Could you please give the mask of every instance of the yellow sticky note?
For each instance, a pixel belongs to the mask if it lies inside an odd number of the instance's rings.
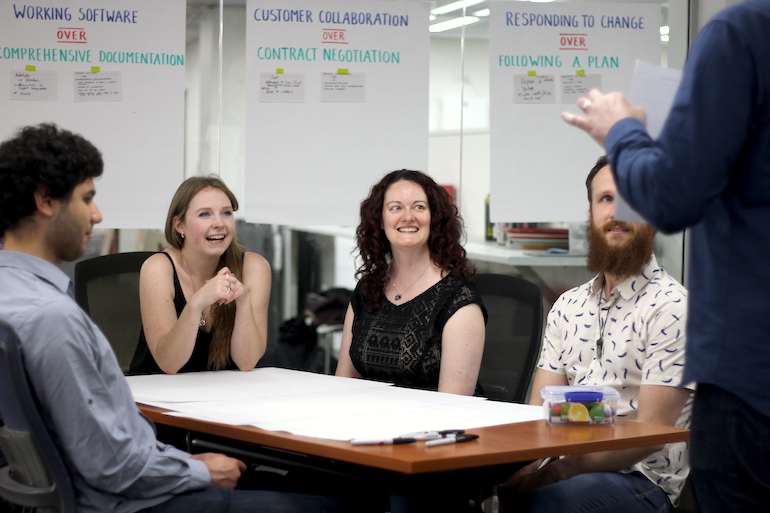
[[[36,66],[32,65],[29,65],[25,66],[25,71],[29,71],[33,72],[36,71]]]
[[[347,69],[338,69],[336,74],[345,75],[349,73],[349,70]]]
[[[284,74],[284,70],[283,68],[280,68],[276,69],[276,74]]]
[[[91,68],[91,72],[94,73],[99,73],[100,71],[100,67],[96,66],[92,66]]]
[[[585,75],[585,71],[583,70],[577,70],[576,73],[577,76],[583,76]]]
[[[528,71],[528,76],[537,76],[537,72],[535,71]]]

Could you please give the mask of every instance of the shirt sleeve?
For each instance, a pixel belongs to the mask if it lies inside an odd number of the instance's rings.
[[[488,314],[483,302],[483,300],[474,283],[464,279],[458,279],[456,285],[448,292],[451,294],[445,306],[441,310],[439,314],[439,330],[443,333],[444,326],[455,313],[462,308],[469,305],[474,304],[478,305],[481,310],[485,325],[488,320]]]
[[[662,289],[657,293],[660,299],[656,304],[660,305],[653,311],[647,323],[646,354],[642,369],[642,385],[680,386],[685,360],[687,301],[683,291],[672,286],[667,289]]]
[[[150,498],[175,494],[208,486],[210,481],[208,469],[202,461],[189,459],[189,454],[157,441],[152,423],[139,412],[109,343],[82,311],[68,297],[47,305],[28,319],[28,331],[35,340],[26,355],[26,365],[37,396],[43,406],[44,415],[69,466],[76,486],[87,486],[108,494],[115,494],[131,499]]]
[[[540,358],[538,364],[538,368],[564,375],[566,375],[566,369],[561,361],[561,357],[563,352],[562,345],[564,334],[562,323],[566,314],[563,310],[567,303],[563,294],[557,300],[548,314],[544,334]]]
[[[620,121],[610,130],[606,140],[607,153],[621,195],[648,221],[663,232],[675,232],[699,222],[727,185],[731,167],[739,157],[752,123],[752,104],[756,95],[756,71],[750,46],[737,28],[722,19],[710,23],[701,31],[688,57],[682,80],[667,120],[659,137],[653,141],[639,121],[631,118]],[[724,68],[729,62],[729,72]]]

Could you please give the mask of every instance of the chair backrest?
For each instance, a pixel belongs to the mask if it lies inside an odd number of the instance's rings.
[[[10,503],[30,508],[53,508],[62,513],[76,513],[74,489],[66,467],[41,416],[38,404],[30,387],[23,361],[23,354],[14,330],[4,322],[0,320],[0,446],[5,463],[0,462],[0,496]]]
[[[543,327],[543,312],[542,293],[539,286],[527,280],[515,276],[492,274],[479,274],[477,285],[488,313],[485,344],[479,378],[485,396],[489,399],[513,402],[525,402],[541,343]]]
[[[139,301],[139,272],[144,261],[154,252],[131,252],[111,254],[89,259],[78,262],[75,267],[74,279],[75,297],[77,302],[102,331],[112,346],[123,372],[127,373],[137,345],[141,326],[141,317]]]

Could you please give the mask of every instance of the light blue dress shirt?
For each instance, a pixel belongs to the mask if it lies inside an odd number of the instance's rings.
[[[70,296],[71,281],[59,268],[44,260],[23,253],[0,250],[0,317],[15,329],[22,345],[26,367],[36,394],[42,405],[44,418],[69,468],[76,491],[79,511],[130,513],[158,504],[180,493],[209,486],[210,476],[204,462],[189,459],[189,454],[157,441],[153,424],[139,412],[109,343],[101,332]]]

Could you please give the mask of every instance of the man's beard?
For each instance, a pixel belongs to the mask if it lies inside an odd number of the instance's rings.
[[[640,274],[650,260],[653,250],[653,243],[656,232],[652,226],[646,224],[621,222],[610,220],[601,227],[596,227],[590,219],[587,234],[588,246],[587,267],[590,272],[604,273],[623,278]],[[618,226],[628,231],[631,235],[623,244],[609,244],[607,240],[607,230],[614,226]]]

